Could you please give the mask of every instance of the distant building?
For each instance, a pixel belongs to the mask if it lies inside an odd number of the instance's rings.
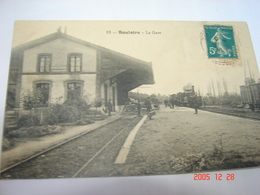
[[[29,90],[39,90],[44,94],[42,100],[47,105],[57,98],[62,96],[63,101],[73,98],[73,94],[89,95],[93,101],[95,97],[100,97],[105,103],[111,98],[113,106],[116,111],[121,111],[128,97],[128,92],[137,87],[144,84],[154,84],[153,72],[151,63],[145,62],[123,54],[90,43],[68,35],[58,30],[57,32],[49,35],[13,48],[11,58],[9,81],[7,104],[8,109],[21,107],[21,97]]]

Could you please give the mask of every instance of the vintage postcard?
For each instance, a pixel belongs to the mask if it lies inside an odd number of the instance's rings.
[[[194,173],[194,180],[234,180],[235,175],[231,173],[226,175],[211,175],[211,171],[260,167],[260,123],[260,78],[248,27],[245,22],[217,22],[151,21],[16,21],[14,27],[13,42],[11,54],[1,157],[1,179],[27,179],[72,178],[167,175]]]

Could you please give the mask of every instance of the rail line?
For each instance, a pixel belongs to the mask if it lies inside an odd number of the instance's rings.
[[[200,109],[200,110],[208,112],[216,113],[226,115],[233,116],[241,118],[252,119],[250,120],[255,120],[259,121],[260,119],[260,118],[250,116],[235,114],[237,113],[229,113],[222,111],[215,110],[205,109]]]
[[[85,132],[84,132],[64,141],[54,145],[49,148],[35,154],[25,159],[21,160],[21,161],[9,166],[1,170],[0,171],[1,176],[4,172],[5,172],[20,165],[21,165],[26,162],[49,152],[62,146],[79,138],[89,133],[104,127],[105,126],[109,124],[115,123],[116,122],[121,119],[125,118],[127,116],[124,116],[105,124],[91,131]],[[124,130],[128,127],[137,119],[139,118],[135,117],[129,124],[122,129],[120,131],[117,135],[112,138],[109,142],[105,144],[101,150],[102,150],[118,136]],[[101,151],[98,151],[91,159],[91,161],[98,155]],[[75,172],[74,176],[76,174]]]
[[[97,152],[96,151],[95,155],[91,156],[93,157],[91,158],[76,172],[75,173],[72,177],[73,178],[77,177],[77,175],[91,163],[105,148],[117,137],[126,129],[135,122],[135,120],[138,118],[136,117],[135,116],[134,120],[131,121],[128,125],[123,128],[111,139]]]

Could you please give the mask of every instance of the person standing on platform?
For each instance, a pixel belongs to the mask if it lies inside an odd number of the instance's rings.
[[[112,108],[112,104],[110,98],[109,101],[108,101],[106,106],[107,108],[108,116],[111,116]]]
[[[172,95],[170,98],[170,108],[174,109],[174,97]]]
[[[145,104],[147,111],[148,114],[150,112],[152,107],[151,102],[148,96],[146,100],[145,99]]]
[[[168,105],[168,99],[165,99],[164,102],[166,108]]]
[[[195,97],[194,95],[192,101],[193,99],[193,108],[195,109],[195,113],[193,114],[198,114],[199,102],[198,98],[195,94]]]
[[[138,100],[137,104],[137,108],[138,114],[137,112],[139,118],[141,115],[141,107],[140,100]]]

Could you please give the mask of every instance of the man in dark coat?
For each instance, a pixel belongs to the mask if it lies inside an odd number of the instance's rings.
[[[147,115],[151,121],[152,117],[152,116],[156,114],[155,111],[152,111],[151,113],[152,106],[151,102],[149,98],[149,96],[145,101],[145,103],[144,103],[146,107],[147,111]]]
[[[168,105],[168,99],[165,99],[164,102],[166,108]]]
[[[112,108],[112,104],[110,98],[106,105],[108,114],[108,116],[111,116]]]
[[[169,105],[170,103],[170,108],[174,109],[174,97],[172,95],[170,98]]]
[[[194,110],[195,108],[195,113],[193,114],[198,114],[199,102],[199,100],[197,96],[195,96],[197,95],[193,96],[192,100]]]
[[[139,118],[141,115],[141,104],[139,99],[137,103],[136,106],[137,104],[137,108],[138,114],[137,112]]]
[[[144,104],[145,104],[147,111],[148,114],[151,110],[151,106],[152,108],[151,102],[148,96],[147,99],[146,99]]]

